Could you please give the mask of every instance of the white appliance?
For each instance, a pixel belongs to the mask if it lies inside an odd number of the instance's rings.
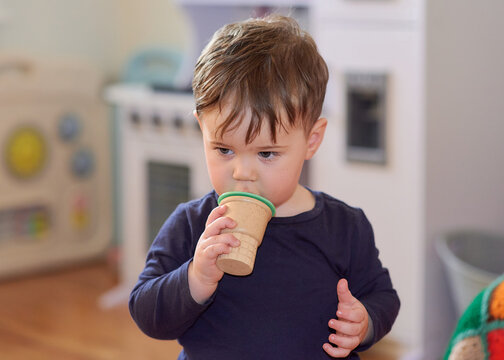
[[[325,191],[354,206],[362,207],[372,223],[381,259],[390,272],[393,282],[401,297],[401,311],[389,337],[405,345],[415,344],[422,336],[421,290],[423,255],[420,245],[423,241],[422,214],[419,210],[422,199],[420,169],[423,159],[421,136],[423,129],[422,79],[423,74],[421,0],[374,1],[316,0],[311,9],[312,32],[319,48],[328,65],[330,73],[324,111],[329,120],[324,142],[311,163],[311,176],[313,188]]]
[[[74,61],[42,60],[20,55],[4,55],[0,56],[0,271],[0,278],[30,272],[103,255],[111,241],[112,229],[109,135],[105,107],[99,96],[100,78],[92,68]]]
[[[206,169],[202,138],[197,121],[193,115],[194,101],[192,93],[182,92],[155,92],[149,86],[135,85],[119,85],[108,88],[106,95],[107,100],[115,106],[115,118],[118,135],[116,150],[118,166],[116,183],[119,187],[117,212],[119,228],[121,285],[102,299],[106,307],[123,300],[130,292],[145,264],[146,255],[151,243],[165,220],[179,203],[202,196],[212,189]]]

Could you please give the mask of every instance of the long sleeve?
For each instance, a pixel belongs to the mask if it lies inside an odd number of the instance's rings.
[[[355,297],[359,299],[367,309],[369,315],[372,320],[373,332],[373,339],[365,344],[357,348],[356,351],[363,351],[378,341],[391,330],[393,324],[398,314],[400,303],[399,297],[394,289],[387,269],[383,267],[379,259],[379,253],[375,245],[373,231],[371,225],[361,210],[360,215],[357,222],[352,244],[351,259],[352,266],[349,272],[348,277],[350,288]]]
[[[160,339],[174,339],[180,337],[196,320],[212,301],[212,298],[205,304],[201,305],[195,302],[190,293],[188,281],[188,267],[192,259],[197,241],[202,231],[208,212],[205,208],[210,208],[214,205],[196,207],[196,214],[194,208],[179,206],[164,224],[152,245],[147,257],[146,265],[130,295],[129,304],[130,313],[140,329],[149,336]]]
[[[148,335],[154,338],[161,339],[175,339],[181,336],[196,320],[207,307],[209,303],[202,305],[195,302],[191,296],[189,289],[187,275],[187,270],[190,260],[183,264],[183,265],[167,274],[151,278],[142,278],[135,287],[130,297],[129,306],[131,315],[141,330]]]

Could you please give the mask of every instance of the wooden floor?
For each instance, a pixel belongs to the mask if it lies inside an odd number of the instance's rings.
[[[110,309],[104,309],[98,305],[100,297],[117,284],[117,274],[113,267],[104,262],[97,262],[87,265],[45,274],[0,282],[0,359],[13,360],[141,360],[176,359],[181,347],[175,341],[160,341],[149,338],[139,331],[129,316],[126,304],[122,304]],[[379,343],[371,350],[362,355],[362,360],[395,360],[389,355],[384,355]]]

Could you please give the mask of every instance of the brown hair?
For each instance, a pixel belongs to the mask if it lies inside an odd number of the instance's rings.
[[[192,86],[196,103],[196,110],[199,115],[206,109],[212,109],[217,105],[221,111],[223,101],[233,101],[232,111],[218,129],[220,135],[238,126],[241,122],[246,110],[250,110],[251,118],[245,141],[249,143],[257,136],[261,129],[263,120],[267,118],[273,141],[276,141],[276,130],[281,127],[294,126],[299,119],[307,135],[320,115],[325,94],[328,77],[327,65],[318,52],[315,42],[309,34],[301,29],[294,19],[277,15],[272,15],[259,19],[251,19],[227,25],[218,30],[202,52],[196,64]],[[287,116],[288,124],[284,124],[280,119],[281,112]]]

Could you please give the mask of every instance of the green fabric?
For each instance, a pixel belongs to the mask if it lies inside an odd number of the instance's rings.
[[[456,343],[463,339],[457,339],[460,334],[465,334],[467,330],[479,328],[480,324],[481,316],[482,301],[484,294],[485,290],[482,290],[474,299],[467,308],[459,320],[452,336],[449,343],[449,346],[444,356],[444,360],[447,360],[450,354],[453,347]],[[467,336],[463,336],[464,339]]]
[[[468,329],[478,329],[482,321],[481,316],[482,302],[485,290],[483,290],[473,300],[459,320],[459,321],[455,330],[455,335],[463,332]]]
[[[500,276],[478,294],[464,312],[459,320],[451,338],[443,359],[448,360],[453,348],[457,343],[470,336],[481,336],[483,347],[485,354],[485,359],[488,359],[488,345],[486,339],[487,333],[498,328],[504,328],[504,321],[494,321],[488,324],[489,316],[489,304],[491,300],[491,296],[493,291],[500,283],[504,282],[504,274]]]

